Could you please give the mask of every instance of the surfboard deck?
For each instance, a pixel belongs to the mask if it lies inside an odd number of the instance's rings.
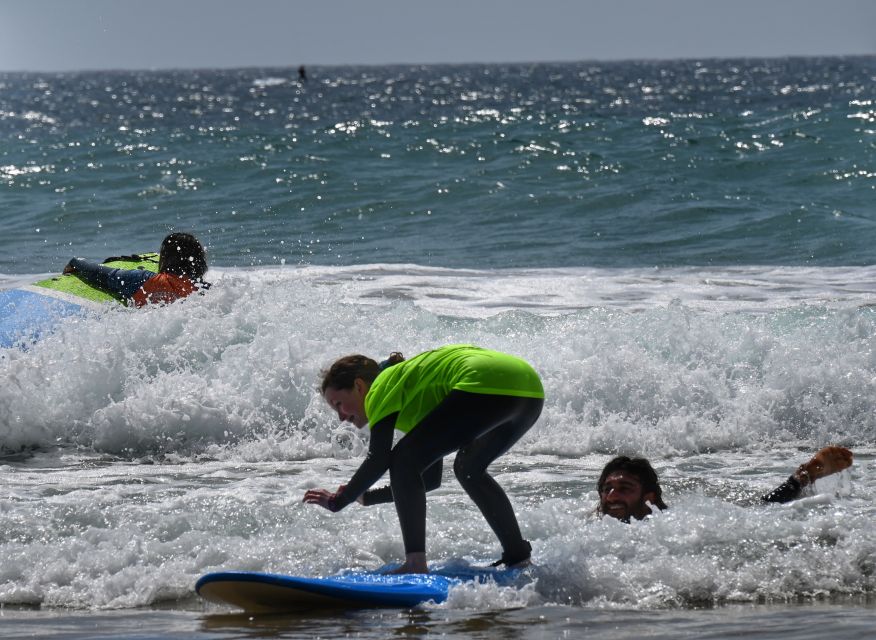
[[[106,302],[113,301],[125,303],[120,297],[90,285],[75,274],[63,274],[36,282],[33,286],[50,291],[57,291],[82,300],[88,300],[94,302]],[[116,257],[108,258],[101,263],[110,267],[130,270],[143,269],[156,273],[158,272],[158,253],[142,253]]]
[[[106,303],[124,304],[123,300],[112,294],[90,285],[74,274],[63,274],[39,281],[31,285],[0,291],[0,347],[7,348],[31,344],[53,329],[64,318],[82,314],[89,309],[98,309]],[[126,269],[144,269],[154,272],[158,270],[158,255],[153,252],[107,259],[104,263],[109,266]]]
[[[522,570],[483,569],[471,567],[454,567],[434,570],[428,574],[393,575],[379,572],[351,571],[327,577],[307,577],[257,572],[231,571],[206,574],[197,581],[195,591],[206,600],[241,608],[248,613],[287,612],[317,609],[392,608],[409,608],[428,602],[442,603],[446,600],[451,588],[465,582],[492,582],[505,586],[513,585],[521,576]]]

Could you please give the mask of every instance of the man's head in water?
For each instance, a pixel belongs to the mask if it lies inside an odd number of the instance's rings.
[[[662,499],[662,492],[656,472],[645,458],[630,458],[626,456],[619,456],[610,461],[604,468],[598,481],[599,505],[598,510],[604,514],[629,523],[630,518],[641,519],[650,514],[651,510],[645,502],[648,502],[662,510],[667,508]]]

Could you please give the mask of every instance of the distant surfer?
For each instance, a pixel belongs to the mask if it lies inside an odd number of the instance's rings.
[[[304,65],[300,65],[298,69],[298,80],[303,83],[308,81],[306,80],[308,80],[306,72]]]
[[[620,456],[611,460],[603,469],[597,484],[599,499],[598,512],[627,522],[631,519],[642,519],[651,514],[651,505],[662,510],[668,508],[663,501],[662,492],[656,471],[646,459]],[[760,499],[765,502],[784,503],[799,498],[804,488],[819,479],[846,469],[852,464],[853,454],[849,449],[837,446],[829,446],[821,449],[807,462],[799,466],[784,483]]]
[[[207,269],[206,254],[200,242],[192,234],[176,232],[166,236],[161,244],[157,273],[142,269],[128,270],[110,267],[75,257],[64,268],[64,274],[75,274],[87,283],[117,295],[139,307],[149,304],[166,304],[188,296],[200,289],[209,288],[209,284],[202,281]]]
[[[370,425],[369,453],[349,482],[334,492],[324,489],[307,490],[303,500],[337,512],[356,500],[364,505],[395,502],[407,557],[396,573],[426,573],[426,492],[441,485],[442,458],[455,451],[454,471],[459,482],[481,511],[502,545],[503,555],[496,565],[524,566],[530,562],[531,546],[522,536],[514,510],[505,492],[487,472],[488,465],[511,448],[537,421],[544,403],[544,391],[538,375],[527,362],[514,356],[469,345],[449,345],[406,359],[396,352],[381,364],[360,354],[338,359],[324,374],[321,388],[323,396],[342,421],[349,421],[359,428]],[[388,469],[391,485],[378,489],[368,490]],[[394,429],[406,434],[392,447]]]

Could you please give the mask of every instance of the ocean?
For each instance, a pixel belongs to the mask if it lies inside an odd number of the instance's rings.
[[[91,638],[382,637],[439,633],[454,638],[654,637],[759,638],[869,638],[876,622],[876,534],[873,529],[876,458],[876,267],[872,256],[876,226],[876,57],[310,68],[303,84],[295,68],[0,74],[0,290],[20,286],[60,271],[72,256],[96,259],[156,249],[169,230],[194,232],[208,248],[210,291],[179,304],[136,311],[117,307],[68,320],[28,349],[0,349],[0,618],[4,637]],[[306,488],[338,486],[352,476],[367,448],[367,435],[339,421],[317,393],[320,371],[342,354],[363,353],[379,359],[461,341],[518,354],[540,371],[548,398],[539,423],[493,467],[533,545],[536,581],[524,589],[462,586],[444,603],[411,610],[254,617],[200,601],[192,589],[200,574],[229,569],[315,575],[399,561],[404,551],[392,507],[350,507],[335,515],[300,501]],[[448,469],[441,488],[429,495],[429,558],[484,563],[499,558],[498,542]],[[630,525],[595,517],[595,482],[604,463],[618,453],[647,456],[660,474],[669,510]],[[792,504],[763,506],[758,500],[822,445],[841,444],[855,451],[855,464]]]

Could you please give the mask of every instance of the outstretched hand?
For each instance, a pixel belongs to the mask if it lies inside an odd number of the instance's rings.
[[[853,454],[848,448],[837,446],[827,446],[818,451],[809,461],[801,465],[795,473],[795,477],[804,485],[808,484],[823,477],[842,471],[851,466],[853,461]]]
[[[334,493],[326,489],[312,489],[305,492],[303,502],[311,504],[316,504],[335,512],[341,509],[336,504],[338,499],[345,489],[347,485],[342,483]],[[359,496],[356,501],[364,505],[363,496]]]
[[[316,504],[332,511],[336,511],[334,506],[341,491],[333,492],[326,489],[310,489],[305,492],[303,502],[310,504]]]

